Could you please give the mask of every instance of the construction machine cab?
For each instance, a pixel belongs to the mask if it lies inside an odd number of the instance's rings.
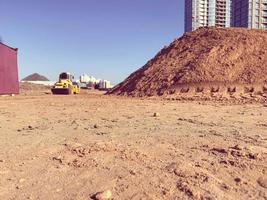
[[[72,81],[74,78],[74,76],[73,76],[69,73],[64,72],[59,75],[59,80],[68,80]]]

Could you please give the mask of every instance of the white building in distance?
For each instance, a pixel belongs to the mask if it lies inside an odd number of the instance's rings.
[[[220,27],[230,27],[231,15],[231,0],[185,0],[185,32],[188,32],[193,31],[200,27],[207,27],[211,26]]]

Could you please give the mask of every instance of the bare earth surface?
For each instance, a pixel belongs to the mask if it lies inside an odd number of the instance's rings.
[[[223,105],[217,102],[185,102],[175,101],[122,98],[106,96],[96,93],[86,93],[75,96],[53,96],[45,93],[37,94],[32,93],[13,97],[0,97],[0,199],[67,199],[91,199],[91,196],[100,191],[111,190],[113,199],[263,199],[267,200],[267,107],[262,104]]]

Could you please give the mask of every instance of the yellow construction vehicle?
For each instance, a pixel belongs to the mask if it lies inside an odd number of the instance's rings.
[[[72,94],[76,94],[80,93],[80,87],[77,83],[73,81],[74,77],[74,76],[69,73],[65,72],[64,72],[59,75],[59,81],[55,83],[55,84],[51,89],[52,93],[55,94],[63,94],[67,95]]]

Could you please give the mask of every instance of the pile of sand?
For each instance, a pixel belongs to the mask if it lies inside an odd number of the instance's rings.
[[[49,89],[52,87],[40,84],[29,83],[25,82],[21,82],[19,83],[20,89],[21,90],[26,90],[24,91],[29,90],[42,90]]]
[[[50,91],[51,87],[49,86],[38,84],[31,83],[25,82],[21,82],[19,83],[20,89],[20,94],[41,94],[50,93]]]
[[[168,46],[164,48],[151,60],[144,66],[132,74],[124,81],[112,89],[109,94],[137,96],[180,95],[186,93],[190,93],[194,95],[197,93],[234,93],[238,91],[245,93],[257,92],[257,94],[263,94],[267,92],[267,31],[261,30],[251,30],[240,28],[226,28],[222,29],[210,28],[201,28],[196,31],[188,33],[173,42]]]
[[[48,79],[44,76],[41,75],[37,73],[33,73],[35,74],[32,74],[28,76],[21,80],[24,81],[49,81],[49,79]]]

